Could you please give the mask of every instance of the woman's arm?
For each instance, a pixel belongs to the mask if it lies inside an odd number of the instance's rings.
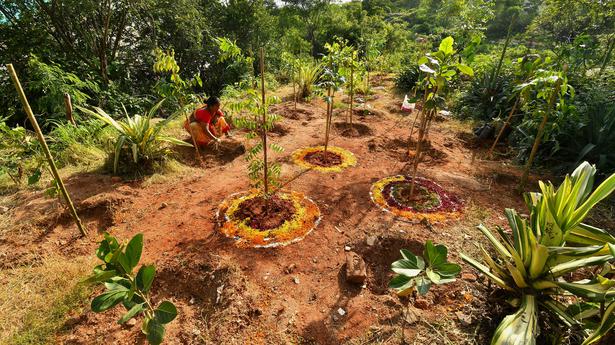
[[[217,142],[220,142],[221,140],[221,139],[217,137],[211,132],[209,128],[209,124],[203,124],[203,126],[205,130],[205,132],[210,138],[211,139]]]

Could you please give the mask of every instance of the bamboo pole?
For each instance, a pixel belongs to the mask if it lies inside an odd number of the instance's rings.
[[[70,94],[66,93],[64,95],[64,99],[66,111],[66,117],[69,122],[76,127],[76,123],[73,116],[73,110],[71,98]]]
[[[268,178],[267,145],[267,127],[266,129],[267,113],[265,87],[265,78],[264,74],[265,70],[264,65],[264,48],[260,47],[260,63],[261,85],[261,91],[263,112],[262,121],[263,152],[264,174],[264,193],[267,197],[269,192],[268,187]]]
[[[538,129],[536,137],[529,157],[524,168],[523,174],[521,180],[519,187],[520,190],[526,186],[529,175],[529,172],[541,141],[544,131],[546,125],[549,117],[554,108],[558,93],[559,94],[562,81],[561,77],[557,81],[553,89],[548,105],[548,109],[546,110],[540,125]]]
[[[44,153],[47,159],[55,179],[64,198],[67,202],[72,216],[82,236],[87,236],[87,231],[81,222],[73,203],[59,174],[42,132],[35,117],[24,92],[15,70],[12,64],[8,64],[7,67],[25,111],[32,125],[41,144]]]
[[[519,103],[520,97],[517,97],[517,98],[506,120],[495,139],[488,153],[488,157],[492,159],[493,152],[500,139],[508,125],[509,125],[512,118],[514,114]]]

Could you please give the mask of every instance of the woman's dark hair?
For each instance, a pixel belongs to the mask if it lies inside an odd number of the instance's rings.
[[[209,107],[216,105],[220,105],[220,101],[217,97],[213,96],[211,96],[206,100],[206,104],[208,108]]]

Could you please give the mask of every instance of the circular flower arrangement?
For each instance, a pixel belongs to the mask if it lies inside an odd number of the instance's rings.
[[[287,204],[286,210],[290,216],[286,219],[281,219],[281,224],[271,228],[258,228],[252,227],[251,219],[242,217],[242,207],[254,199],[262,197],[261,193],[255,189],[251,191],[232,194],[221,203],[215,216],[221,223],[220,230],[225,236],[235,239],[238,246],[265,248],[283,246],[300,241],[312,231],[318,224],[321,218],[320,211],[317,205],[310,199],[298,192],[278,192],[275,197],[278,202]]]
[[[357,161],[355,156],[349,151],[339,147],[333,146],[328,146],[327,151],[327,156],[324,156],[324,146],[317,146],[313,147],[302,148],[293,152],[292,157],[294,163],[304,168],[325,172],[339,172],[348,167],[356,165]]]
[[[411,198],[409,196],[412,178],[404,175],[399,175],[383,178],[372,185],[370,193],[372,200],[384,210],[393,214],[399,216],[415,221],[420,221],[426,219],[433,223],[444,221],[450,219],[457,218],[460,214],[462,203],[457,197],[445,191],[443,187],[430,180],[418,177],[416,179],[414,192]]]

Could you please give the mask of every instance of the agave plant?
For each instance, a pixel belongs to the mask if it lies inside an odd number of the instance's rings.
[[[402,259],[392,263],[391,268],[397,275],[389,282],[389,287],[395,289],[399,296],[405,296],[410,294],[415,288],[419,294],[424,295],[428,292],[432,284],[443,284],[455,281],[455,277],[460,273],[461,267],[456,264],[447,262],[447,257],[448,251],[445,245],[435,245],[430,241],[426,241],[425,248],[423,254],[424,258],[416,255],[406,249],[400,249]]]
[[[296,72],[296,82],[298,86],[299,94],[300,98],[305,99],[311,96],[314,90],[314,85],[318,82],[323,71],[323,66],[319,63],[308,63],[300,65]]]
[[[597,169],[584,161],[557,189],[550,183],[540,183],[541,193],[527,193],[526,202],[530,211],[529,219],[524,219],[511,209],[506,209],[505,213],[512,233],[512,237],[498,227],[495,234],[482,225],[477,227],[490,242],[497,256],[493,256],[480,246],[484,262],[480,262],[462,253],[461,258],[483,274],[498,286],[516,295],[517,312],[504,318],[493,335],[491,344],[536,344],[536,337],[539,333],[538,322],[539,310],[550,312],[567,327],[578,327],[587,336],[591,331],[588,323],[583,323],[578,313],[574,315],[558,295],[575,296],[577,301],[586,301],[596,303],[608,303],[615,298],[615,280],[606,278],[604,270],[590,279],[569,282],[564,279],[571,273],[585,267],[599,268],[615,258],[615,238],[601,229],[581,223],[592,208],[615,190],[615,173],[592,192],[594,177]],[[604,314],[605,322],[587,339],[586,344],[595,341],[615,324],[615,320],[608,319],[609,314]]]
[[[144,115],[135,115],[130,117],[124,107],[124,112],[126,117],[126,121],[116,120],[100,108],[95,107],[93,111],[85,108],[79,107],[80,110],[102,121],[113,128],[119,133],[115,140],[114,149],[113,172],[117,172],[120,159],[123,155],[130,157],[133,163],[138,163],[141,161],[149,161],[163,157],[169,153],[168,148],[162,143],[169,143],[184,146],[192,147],[192,145],[181,140],[171,137],[162,134],[162,129],[174,118],[171,117],[155,123],[151,120],[162,104],[164,100],[155,105]]]

